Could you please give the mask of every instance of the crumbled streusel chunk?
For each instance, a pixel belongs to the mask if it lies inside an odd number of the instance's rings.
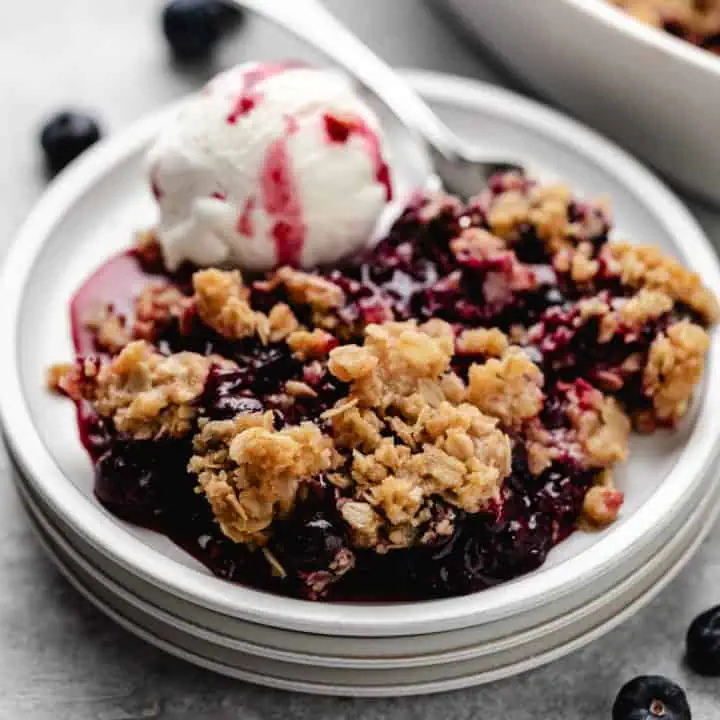
[[[341,307],[344,302],[344,295],[340,287],[320,276],[293,269],[289,267],[283,267],[275,274],[275,280],[286,287],[292,301],[301,304],[307,305],[318,311],[325,311]]]
[[[454,215],[458,213],[462,210],[462,204],[457,197],[440,192],[435,192],[428,195],[419,209],[419,218],[423,223],[428,224],[439,217],[446,215]]]
[[[287,514],[293,506],[301,482],[334,468],[338,461],[330,438],[326,436],[312,423],[304,423],[279,430],[274,429],[272,412],[262,415],[240,415],[233,420],[207,422],[193,441],[194,453],[188,469],[198,476],[199,486],[205,494],[223,533],[236,542],[263,545],[267,538],[267,531],[275,517]]]
[[[268,315],[268,333],[267,337],[261,338],[265,344],[268,340],[272,342],[278,342],[285,339],[297,330],[299,326],[299,322],[288,305],[283,303],[278,303],[272,307]]]
[[[503,332],[496,328],[488,329],[480,328],[474,329],[464,330],[459,336],[457,340],[457,351],[461,353],[478,354],[490,357],[501,357],[509,347],[509,342],[507,337]]]
[[[379,365],[379,360],[369,349],[353,345],[345,345],[332,350],[328,367],[331,373],[343,382],[349,382],[361,379],[371,375]]]
[[[334,336],[324,330],[316,328],[312,331],[302,330],[297,330],[291,333],[287,339],[288,344],[297,358],[304,361],[315,359],[322,359],[328,356],[329,352],[336,347],[338,343]]]
[[[592,527],[601,528],[611,524],[616,520],[624,501],[624,493],[612,487],[596,486],[590,489],[585,496],[582,509],[582,518]]]
[[[249,293],[243,284],[239,271],[224,271],[210,269],[196,272],[193,276],[194,298],[198,315],[203,322],[225,337],[232,340],[240,340],[256,334],[263,344],[282,341],[299,329],[299,322],[289,306],[283,303],[276,303],[267,315],[253,310],[248,299]]]
[[[625,324],[632,327],[640,328],[649,321],[656,319],[669,312],[673,307],[673,299],[663,292],[643,288],[622,306],[619,312],[619,319]]]
[[[484,413],[499,418],[507,428],[519,428],[524,422],[537,415],[542,408],[543,398],[542,387],[544,380],[542,372],[527,356],[523,351],[516,347],[511,347],[500,359],[492,358],[482,364],[473,364],[470,369],[469,378],[468,399]]]
[[[47,371],[46,376],[46,383],[49,390],[53,392],[71,397],[75,397],[68,384],[70,380],[76,373],[76,363],[59,363],[50,366]]]
[[[594,278],[598,271],[600,266],[597,260],[592,259],[593,253],[593,248],[591,244],[587,242],[582,242],[572,253],[572,257],[570,263],[570,275],[572,280],[581,285],[588,282]]]
[[[452,330],[448,324],[441,321],[430,321],[419,328],[415,322],[387,323],[381,325],[369,325],[365,331],[366,337],[364,346],[346,345],[331,351],[328,368],[340,380],[353,383],[352,397],[358,399],[361,405],[367,407],[386,406],[397,395],[407,396],[417,390],[422,379],[438,380],[447,371],[453,352],[454,340]]]
[[[193,279],[194,296],[198,315],[203,322],[228,339],[238,340],[254,335],[260,325],[267,322],[267,317],[252,310],[247,299],[247,291],[243,284],[239,271],[223,271],[215,269],[194,272]]]
[[[630,337],[648,327],[649,323],[660,318],[670,312],[674,305],[673,300],[664,293],[643,288],[629,299],[619,298],[611,299],[606,291],[596,296],[581,299],[577,303],[580,319],[583,323],[593,318],[599,319],[597,340],[601,343],[606,343],[613,339],[619,331],[625,333]]]
[[[676,261],[653,246],[633,245],[626,243],[613,242],[608,244],[600,253],[607,260],[611,269],[617,272],[623,283],[633,287],[663,292],[674,300],[685,304],[697,312],[709,323],[717,320],[719,312],[717,299],[703,284],[699,275],[686,269]]]
[[[202,393],[211,364],[211,359],[193,353],[183,352],[168,356],[160,355],[145,341],[130,342],[109,364],[98,366],[95,362],[90,365],[91,376],[84,376],[83,396],[90,400],[100,416],[112,419],[115,426],[119,431],[139,440],[166,437],[181,437],[191,431],[197,412],[194,403]]]
[[[162,248],[155,231],[151,229],[138,232],[135,236],[135,244],[134,251],[136,256],[144,267],[149,268],[162,267],[163,261],[163,257]]]
[[[86,328],[92,331],[97,348],[112,354],[122,349],[130,340],[130,334],[125,316],[117,313],[112,306],[104,306],[86,321]]]
[[[573,199],[569,188],[563,184],[547,185],[535,185],[520,176],[515,188],[506,186],[504,190],[485,199],[481,194],[480,202],[487,205],[487,220],[490,231],[512,245],[518,241],[523,228],[533,227],[538,238],[545,244],[548,254],[553,255],[564,249],[573,247],[594,229],[571,219],[569,211]]]
[[[141,339],[153,342],[167,325],[174,320],[182,324],[182,320],[193,304],[192,299],[186,296],[177,288],[171,285],[161,284],[150,284],[141,291],[135,302],[135,320],[132,330],[133,339]]]
[[[340,505],[340,513],[352,531],[354,543],[359,548],[376,548],[380,542],[380,531],[384,521],[368,502],[348,500]]]
[[[456,256],[462,253],[466,253],[481,256],[486,256],[491,253],[501,252],[507,250],[507,245],[505,241],[499,237],[483,229],[472,227],[462,231],[460,235],[451,241],[450,245],[453,252]]]
[[[709,337],[704,329],[688,321],[682,321],[669,327],[666,333],[660,334],[652,343],[647,363],[643,375],[643,383],[646,394],[651,397],[656,415],[661,421],[670,422],[678,420],[686,413],[694,388],[701,378],[704,367],[704,357],[709,347]]]
[[[587,467],[607,468],[626,459],[628,452],[628,442],[631,424],[627,416],[614,398],[605,396],[598,390],[583,382],[579,381],[567,391],[568,406],[567,413],[583,452],[583,462]]]
[[[372,452],[354,451],[351,472],[358,495],[384,518],[389,526],[385,530],[392,545],[411,545],[417,540],[417,529],[428,520],[428,509],[433,497],[440,497],[453,506],[472,512],[478,512],[498,497],[501,484],[510,471],[511,447],[509,437],[496,428],[495,423],[471,405],[454,406],[444,401],[438,408],[426,408],[413,425],[405,423],[408,431],[401,444],[390,438],[377,435],[362,448],[373,447]],[[393,427],[392,420],[402,420],[396,416],[385,419]],[[378,530],[373,521],[373,538]]]
[[[337,348],[330,354],[329,370],[339,379],[350,384],[350,394],[324,415],[331,424],[335,445],[342,451],[353,451],[350,469],[356,499],[342,513],[353,529],[357,544],[383,551],[390,547],[406,547],[418,541],[419,528],[428,522],[434,498],[441,498],[452,506],[476,513],[498,497],[501,483],[510,471],[511,446],[509,437],[497,428],[497,421],[481,413],[475,406],[462,402],[465,394],[462,379],[448,371],[453,349],[453,334],[449,325],[437,320],[420,326],[411,322],[367,326],[364,346],[349,345]]]

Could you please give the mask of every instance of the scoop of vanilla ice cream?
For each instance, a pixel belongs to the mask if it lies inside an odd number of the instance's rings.
[[[152,188],[160,210],[158,236],[168,268],[175,269],[186,260],[201,266],[225,264],[258,271],[286,264],[308,267],[330,264],[365,247],[392,192],[382,132],[376,116],[356,94],[349,80],[337,72],[284,65],[241,65],[218,76],[185,105],[175,121],[162,130],[148,157]]]

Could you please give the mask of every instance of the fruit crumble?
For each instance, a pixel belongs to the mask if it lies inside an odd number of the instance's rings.
[[[716,0],[609,0],[615,5],[649,26],[664,30],[673,35],[716,54],[720,54],[720,2]]]
[[[565,185],[541,185],[520,174],[500,174],[467,205],[448,195],[417,195],[380,243],[334,268],[305,271],[288,266],[254,276],[219,267],[167,269],[152,231],[141,234],[135,250],[110,260],[75,296],[72,313],[77,360],[50,370],[49,385],[76,401],[82,439],[95,464],[97,498],[115,515],[166,534],[220,576],[253,587],[308,599],[353,600],[419,600],[474,592],[538,568],[552,548],[577,528],[601,528],[615,521],[624,495],[613,483],[613,467],[626,459],[631,426],[644,433],[675,425],[687,411],[710,343],[706,329],[718,318],[718,303],[697,277],[655,248],[608,240],[612,221],[604,203],[576,199]]]

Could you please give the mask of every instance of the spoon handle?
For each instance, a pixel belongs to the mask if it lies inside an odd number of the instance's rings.
[[[275,22],[325,54],[341,66],[376,95],[402,123],[420,136],[435,153],[449,160],[458,154],[459,139],[449,129],[412,87],[328,11],[319,0],[230,0],[236,5],[247,8]]]

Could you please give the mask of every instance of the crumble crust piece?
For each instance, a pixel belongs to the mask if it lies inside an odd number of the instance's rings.
[[[319,276],[293,269],[289,267],[283,267],[278,270],[272,283],[281,284],[285,286],[292,301],[298,304],[310,306],[314,310],[323,312],[341,307],[344,303],[345,299],[342,289],[335,284]]]
[[[565,399],[565,413],[569,426],[558,429],[547,429],[538,418],[531,421],[527,427],[526,444],[529,471],[538,477],[554,462],[570,454],[581,466],[589,470],[602,470],[601,476],[608,478],[610,470],[616,463],[626,461],[628,454],[628,443],[631,426],[630,420],[616,400],[607,396],[582,379],[572,383],[561,383],[558,387]]]
[[[584,216],[574,218],[570,212],[574,200],[569,187],[563,184],[553,184],[539,185],[518,174],[506,174],[502,179],[502,187],[483,192],[470,203],[484,209],[490,231],[512,246],[528,228],[532,228],[551,256],[565,249],[574,247],[584,241],[591,240],[606,231],[609,213],[606,203],[602,201],[586,202]]]
[[[233,420],[204,422],[201,431],[194,437],[193,446],[195,454],[190,460],[189,470],[198,476],[199,487],[205,495],[224,534],[235,542],[262,545],[267,541],[267,531],[275,517],[284,515],[292,508],[301,482],[335,467],[339,461],[331,439],[323,434],[316,425],[308,422],[278,430],[274,429],[273,412],[262,414],[241,414]]]
[[[704,357],[711,343],[705,329],[688,321],[682,321],[669,327],[666,333],[661,334],[652,342],[647,364],[643,373],[643,381],[645,392],[651,397],[656,415],[661,421],[672,422],[678,420],[686,413],[694,388],[701,378],[704,367]]]
[[[632,327],[640,328],[649,321],[656,319],[671,311],[674,304],[672,298],[664,292],[643,288],[625,303],[620,309],[618,314],[620,322]]]
[[[279,303],[273,306],[268,315],[253,310],[249,302],[249,291],[243,284],[242,277],[239,271],[223,271],[215,269],[196,271],[192,279],[195,293],[193,297],[198,315],[203,322],[226,338],[232,340],[241,340],[257,334],[263,344],[281,341],[299,328],[299,322],[287,304]]]
[[[341,506],[341,514],[352,528],[355,544],[382,552],[394,547],[407,547],[418,541],[421,528],[431,522],[435,497],[469,512],[479,512],[499,497],[501,483],[511,470],[511,439],[497,427],[497,421],[469,403],[452,404],[447,395],[459,399],[461,379],[448,372],[453,350],[452,327],[439,320],[420,325],[412,321],[367,326],[364,346],[346,345],[331,351],[329,370],[339,379],[350,384],[350,393],[325,415],[331,425],[331,432],[338,450],[352,451],[350,472],[354,485],[354,497]]]
[[[621,242],[608,243],[599,255],[608,261],[609,267],[618,273],[623,283],[632,287],[641,288],[663,292],[677,302],[681,302],[693,309],[709,324],[717,321],[719,313],[718,302],[713,293],[704,286],[699,275],[688,270],[675,260],[653,246],[637,245]]]
[[[509,346],[509,342],[507,336],[500,330],[496,328],[488,329],[480,328],[478,329],[471,329],[462,331],[457,340],[456,348],[459,353],[476,354],[483,355],[489,357],[501,357],[507,350]]]
[[[287,338],[287,343],[297,358],[303,361],[326,358],[331,350],[337,346],[338,342],[333,335],[321,329],[317,328],[312,331],[302,330],[297,330],[291,333]]]
[[[154,228],[148,230],[140,231],[135,234],[135,240],[134,253],[144,267],[152,268],[163,266],[163,257],[162,248]]]
[[[624,493],[611,486],[596,485],[588,490],[583,502],[581,521],[584,520],[584,526],[590,529],[598,529],[614,523],[624,502]]]
[[[161,330],[174,320],[178,321],[182,329],[186,317],[193,307],[193,300],[185,295],[176,287],[166,284],[150,284],[141,290],[135,302],[135,321],[132,328],[132,339],[142,339],[151,342],[155,340]]]
[[[130,340],[130,333],[128,329],[126,319],[123,315],[116,313],[111,305],[106,305],[100,309],[98,313],[86,322],[86,327],[93,332],[95,342],[98,348],[112,354],[120,351]]]
[[[198,315],[203,322],[228,339],[238,340],[254,335],[265,319],[253,311],[248,302],[248,292],[244,285],[239,271],[223,271],[215,269],[196,271],[192,279],[196,306]]]
[[[112,419],[117,430],[139,440],[157,439],[163,437],[182,437],[192,430],[197,413],[194,403],[202,395],[212,359],[193,353],[185,352],[164,356],[156,352],[151,345],[143,341],[135,341],[128,344],[110,363],[104,365],[85,361],[80,369],[82,375],[79,380],[82,396],[90,401],[100,416]]]
[[[468,399],[484,413],[499,418],[506,428],[519,428],[526,421],[536,416],[542,409],[544,395],[541,389],[544,381],[543,374],[521,349],[513,346],[506,351],[501,358],[492,358],[482,364],[473,364],[470,369],[469,376]]]
[[[569,402],[567,413],[583,451],[585,465],[589,467],[608,468],[616,463],[626,461],[628,453],[628,443],[631,426],[630,420],[615,399],[604,395],[598,390],[583,381],[578,381],[569,388],[566,396]]]

